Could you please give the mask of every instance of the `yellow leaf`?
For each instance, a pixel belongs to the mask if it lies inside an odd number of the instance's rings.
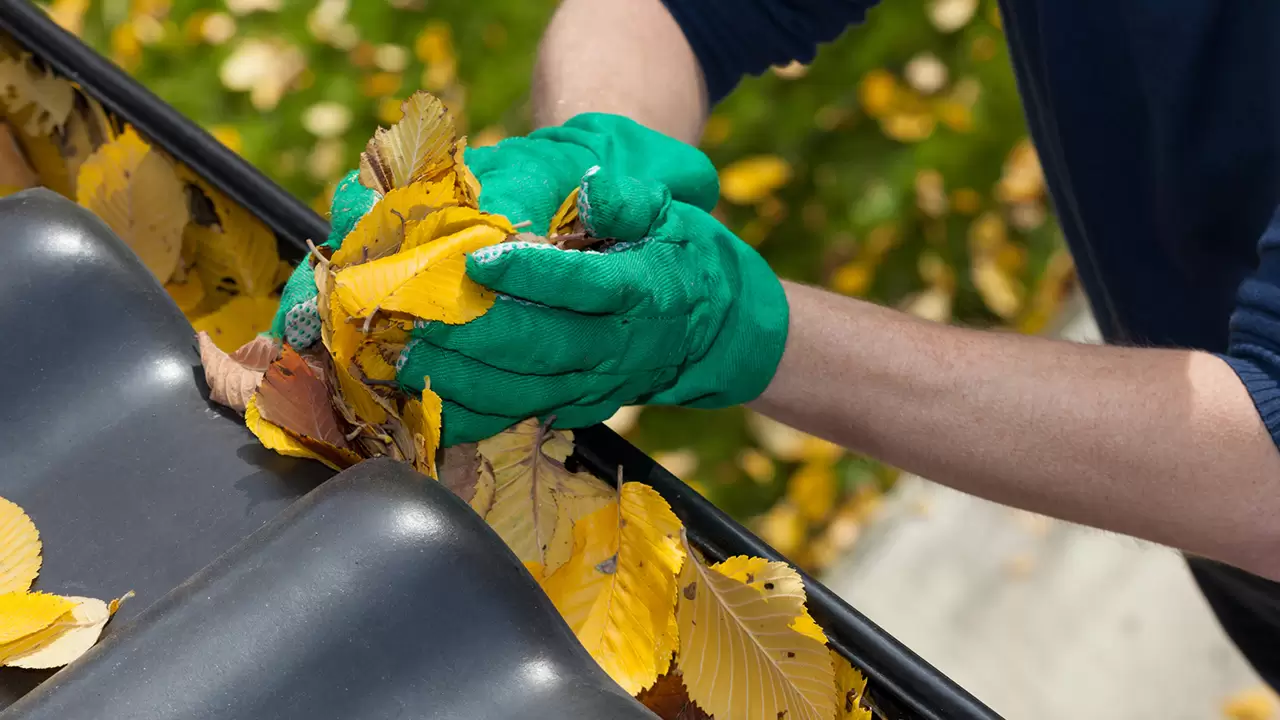
[[[12,131],[7,123],[0,122],[0,185],[10,189],[7,194],[39,185],[40,179],[34,168],[28,163]]]
[[[94,99],[77,90],[74,94],[74,100],[72,110],[60,132],[53,135],[64,162],[68,182],[74,182],[82,165],[101,145],[114,139],[117,134],[111,122],[101,105]]]
[[[808,612],[806,608],[801,616],[796,619],[790,626],[795,631],[820,643],[826,644],[828,640],[825,633]]]
[[[0,498],[0,595],[27,591],[37,576],[41,566],[41,554],[42,546],[38,532],[33,522],[18,505],[4,498]]]
[[[367,379],[385,381],[395,380],[396,370],[393,361],[389,361],[382,349],[388,346],[383,342],[364,342],[358,348],[353,361],[361,370]],[[399,343],[398,347],[402,348],[404,343]]]
[[[543,563],[547,573],[552,573],[568,560],[573,548],[572,523],[609,503],[615,495],[613,488],[587,473],[570,473],[563,465],[572,450],[572,433],[550,430],[532,418],[478,444],[478,451],[494,476],[494,499],[485,519],[522,561],[535,561]]]
[[[343,468],[306,446],[283,429],[262,418],[257,405],[256,393],[247,403],[245,411],[245,421],[248,428],[265,447],[286,456],[317,460],[335,470],[341,471]],[[353,463],[359,461],[360,457],[355,457]]]
[[[619,502],[612,502],[577,521],[573,528],[574,546],[570,559],[542,582],[542,586],[589,653],[627,693],[633,695],[653,683],[661,673],[659,656],[674,608],[674,582],[685,556],[678,539],[682,526],[665,501],[652,488],[635,482],[622,485]]]
[[[681,647],[678,662],[691,698],[712,716],[745,720],[830,720],[836,706],[834,669],[827,648],[818,640],[791,627],[804,612],[804,589],[798,574],[784,563],[733,559],[709,568],[695,558],[685,542],[689,557],[678,581],[678,614]]]
[[[371,389],[352,375],[346,364],[334,361],[333,367],[338,380],[338,389],[342,399],[351,409],[360,421],[370,425],[380,425],[387,422],[388,416],[386,411],[383,407],[374,397]]]
[[[674,608],[675,600],[673,596],[671,603],[674,611],[668,615],[667,627],[659,634],[656,647],[656,661],[657,671],[659,675],[665,674],[670,670],[674,660],[674,655],[679,649],[679,627]]]
[[[215,311],[196,320],[192,323],[194,330],[207,332],[219,348],[228,353],[232,353],[260,333],[269,329],[279,303],[279,297],[262,297],[236,296]]]
[[[477,225],[445,238],[378,260],[345,268],[336,273],[334,285],[335,296],[352,317],[366,317],[380,310],[402,312],[424,320],[437,320],[452,324],[464,323],[483,315],[492,305],[495,296],[465,275],[465,257],[472,251],[502,242],[506,235],[492,226]],[[420,225],[414,233],[424,231],[426,225]]]
[[[866,678],[841,655],[831,650],[831,656],[835,669],[835,677],[837,692],[837,720],[874,720],[871,711],[862,704],[862,700],[867,682]]]
[[[218,217],[218,226],[207,227],[191,223],[185,232],[194,236],[196,252],[195,266],[206,287],[241,293],[254,297],[265,297],[276,290],[280,259],[275,236],[262,222],[224,194],[202,185],[200,189],[212,201]]]
[[[55,75],[48,69],[42,70],[36,67],[28,54],[18,58],[0,58],[0,99],[11,114],[31,109],[23,129],[26,134],[37,136],[49,135],[64,124],[72,109],[73,101],[73,88],[70,82]]]
[[[753,588],[758,592],[767,593],[765,585],[774,572],[771,566],[776,564],[764,558],[745,556],[733,556],[714,566],[719,573]],[[806,608],[802,608],[801,613],[790,623],[790,628],[823,644],[827,642],[825,634],[809,614]]]
[[[416,183],[393,189],[380,199],[367,214],[362,217],[331,258],[334,269],[379,259],[401,250],[408,232],[432,212],[446,204],[456,204],[458,200],[453,188],[442,183]]]
[[[574,188],[554,215],[549,226],[551,236],[570,233],[572,226],[579,216],[577,202],[579,196],[580,188]]]
[[[474,208],[458,206],[444,208],[427,216],[421,223],[406,239],[403,250],[409,250],[459,233],[472,227],[483,226],[500,232],[504,238],[515,233],[510,221],[503,216],[485,213]]]
[[[205,297],[205,288],[198,274],[188,274],[184,282],[170,282],[165,284],[165,289],[183,313],[189,315],[198,308]]]
[[[74,603],[62,597],[41,593],[27,593],[23,590],[0,595],[0,646],[7,645],[49,627],[74,608]]]
[[[527,571],[533,576],[535,580],[541,583],[544,578],[544,572],[541,563],[531,561],[525,562],[523,564]]]
[[[184,230],[189,218],[185,192],[170,162],[152,149],[130,127],[121,136],[103,145],[81,165],[76,184],[76,201],[99,216],[136,253],[152,274],[162,282],[167,282],[178,267]]]
[[[1000,267],[993,255],[974,256],[970,274],[973,283],[984,303],[991,311],[1003,318],[1008,319],[1014,317],[1021,309],[1025,293],[1024,288],[1019,280]]]
[[[363,185],[385,195],[392,189],[403,187],[420,180],[431,179],[451,168],[454,162],[452,152],[458,137],[453,121],[440,99],[418,90],[402,104],[403,117],[389,129],[379,128],[361,156],[359,180]]]
[[[721,194],[728,201],[737,204],[748,204],[760,201],[790,180],[792,174],[790,164],[776,155],[762,155],[747,158],[734,162],[720,172]]]
[[[787,497],[807,521],[815,524],[827,517],[832,511],[836,500],[837,488],[837,480],[834,469],[829,462],[805,462],[791,477],[787,485]]]
[[[421,399],[410,398],[406,400],[403,415],[403,421],[414,440],[417,458],[415,464],[418,471],[439,480],[436,464],[436,455],[439,448],[441,427],[442,399],[430,389],[429,385],[423,389]]]
[[[478,476],[474,494],[469,504],[481,517],[486,519],[493,506],[496,488],[496,481],[491,464],[487,458],[479,456]],[[537,563],[541,572],[543,568],[542,563]]]
[[[98,599],[81,597],[61,598],[74,604],[70,618],[56,623],[45,631],[40,632],[34,642],[19,642],[0,652],[6,666],[30,669],[52,669],[68,664],[87,652],[98,640],[105,626],[118,607],[119,601],[113,601],[110,605]],[[16,646],[20,644],[26,646],[19,650]]]

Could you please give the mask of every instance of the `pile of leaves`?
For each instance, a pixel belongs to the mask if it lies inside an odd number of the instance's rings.
[[[279,301],[278,290],[292,268],[279,258],[275,236],[262,222],[137,133],[108,114],[97,101],[72,82],[52,73],[24,50],[0,36],[0,196],[43,185],[79,203],[105,221],[160,281],[193,325],[230,350],[240,346],[269,325]]]
[[[1071,285],[1073,271],[1047,200],[1037,159],[1029,144],[995,0],[899,0],[874,7],[864,23],[822,48],[813,64],[779,67],[746,82],[713,112],[701,145],[722,172],[721,220],[763,254],[783,277],[898,307],[932,319],[1034,332],[1044,331]],[[437,94],[478,146],[529,129],[526,101],[537,42],[556,0],[392,0],[388,2],[245,0],[46,0],[51,16],[298,196],[326,213],[332,185],[356,162],[373,127],[398,120],[402,96],[419,87]],[[844,452],[835,452],[739,408],[711,412],[667,408],[629,409],[610,423],[626,437],[802,566],[819,570],[847,550],[897,474],[891,469]]]
[[[50,669],[63,666],[78,658],[96,643],[107,623],[130,593],[109,602],[93,598],[57,595],[31,591],[42,564],[42,544],[36,526],[19,506],[0,497],[0,666],[30,669]]]
[[[199,335],[207,379],[216,400],[243,412],[249,429],[270,449],[343,468],[365,457],[392,457],[443,483],[481,515],[533,575],[587,650],[620,686],[668,717],[828,720],[846,703],[851,717],[871,717],[860,701],[866,682],[841,656],[826,648],[827,637],[806,611],[803,581],[789,564],[742,556],[711,565],[699,557],[667,502],[648,485],[617,479],[616,487],[568,465],[574,437],[531,419],[485,441],[439,450],[441,403],[425,377],[421,396],[406,395],[394,368],[416,322],[466,323],[486,313],[495,297],[465,276],[465,254],[518,237],[509,220],[477,209],[478,184],[462,161],[463,142],[439,99],[420,91],[404,103],[402,120],[374,135],[361,159],[360,182],[380,196],[335,252],[314,245],[308,259],[316,276],[322,340],[311,348],[295,348],[262,335],[229,355]],[[576,231],[572,194],[552,225],[567,232],[536,239],[569,247],[592,247],[595,240]]]

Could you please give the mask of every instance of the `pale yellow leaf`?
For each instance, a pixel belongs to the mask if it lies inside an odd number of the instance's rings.
[[[69,621],[54,623],[30,648],[8,654],[3,661],[6,666],[30,669],[50,669],[63,666],[80,657],[96,643],[119,602],[114,602],[110,605],[99,599],[80,597],[65,597],[74,604]]]
[[[162,282],[167,282],[178,268],[184,230],[189,218],[185,192],[172,164],[164,157],[150,148],[130,127],[123,134],[100,147],[81,165],[76,184],[76,201],[99,216],[139,257],[151,273]]]
[[[101,145],[114,139],[118,135],[100,103],[78,90],[74,94],[74,100],[72,110],[60,132],[55,133],[53,137],[64,161],[68,181],[74,182],[82,165]]]
[[[777,571],[773,566],[777,564],[764,558],[745,556],[733,556],[713,567],[721,574],[755,588],[758,592],[767,593],[765,585]],[[792,629],[823,644],[827,642],[825,634],[809,614],[806,608],[802,608],[802,612],[789,624]]]
[[[830,515],[834,508],[837,492],[837,480],[834,467],[830,463],[821,461],[803,463],[788,480],[786,496],[808,522],[817,523]]]
[[[804,589],[798,574],[784,563],[731,559],[720,565],[708,567],[698,561],[685,543],[690,556],[678,581],[677,613],[680,630],[680,652],[678,663],[691,698],[712,716],[745,720],[829,720],[836,712],[834,668],[826,647],[814,638],[791,627],[804,612]],[[738,575],[741,579],[727,575],[719,569]]]
[[[217,310],[194,321],[192,325],[197,332],[206,332],[218,347],[229,354],[251,340],[260,333],[269,329],[279,303],[279,297],[262,297],[236,296]]]
[[[792,175],[791,166],[787,161],[775,155],[761,155],[741,159],[724,168],[720,173],[721,194],[728,201],[737,204],[751,204],[759,201],[787,183]]]
[[[572,522],[602,507],[613,499],[615,492],[610,486],[585,472],[570,473],[563,464],[572,451],[572,434],[551,430],[535,420],[527,420],[506,431],[479,443],[479,452],[490,467],[494,478],[494,500],[485,518],[521,561],[535,561],[543,563],[547,573],[552,573],[570,557],[573,545]]]
[[[195,268],[207,287],[258,297],[270,295],[276,288],[280,260],[275,236],[262,222],[224,194],[202,185],[201,190],[211,199],[218,217],[218,224],[212,228],[191,223],[185,232],[193,237],[195,244]]]
[[[862,700],[866,687],[867,679],[841,655],[831,650],[831,656],[835,669],[835,676],[837,692],[837,720],[873,720],[873,716],[870,710],[862,704]]]
[[[357,223],[351,232],[343,240],[341,248],[334,252],[331,261],[335,269],[380,259],[403,249],[407,234],[430,214],[446,205],[456,205],[458,201],[454,188],[444,184],[420,182],[388,191]]]
[[[574,523],[574,541],[572,557],[543,581],[542,586],[583,645],[612,678],[631,695],[651,685],[666,668],[660,668],[658,654],[674,613],[675,578],[685,557],[678,538],[682,526],[666,502],[652,488],[635,482],[622,485],[619,502],[611,502]]]
[[[0,498],[0,595],[17,592],[26,592],[31,586],[40,571],[42,546],[38,532],[33,522],[18,505],[4,498]]]
[[[12,131],[7,123],[0,122],[0,185],[10,189],[14,192],[39,185],[40,177],[27,161]]]
[[[494,504],[496,488],[496,481],[491,463],[485,457],[479,456],[478,475],[474,494],[468,503],[481,517],[486,519]],[[542,569],[542,562],[537,565]]]
[[[73,88],[70,82],[53,74],[51,70],[37,68],[29,55],[24,55],[19,58],[0,58],[0,100],[11,114],[28,109],[29,114],[23,130],[30,135],[48,135],[64,124],[73,107]]]
[[[7,645],[49,627],[74,608],[75,604],[67,599],[43,593],[28,593],[23,590],[0,595],[0,646]]]
[[[452,324],[464,323],[483,315],[493,304],[494,294],[465,276],[466,255],[475,250],[502,242],[506,235],[492,226],[475,225],[449,236],[385,258],[339,270],[334,277],[334,294],[351,317],[363,318],[379,311],[402,312],[423,320],[437,320]],[[420,225],[414,232],[421,232],[426,225]]]
[[[453,150],[458,136],[452,119],[441,101],[428,93],[420,91],[410,96],[402,106],[403,117],[390,129],[379,128],[361,156],[359,179],[364,186],[384,194],[422,179],[431,179],[450,169],[454,163]]]
[[[419,471],[437,480],[436,454],[439,448],[441,433],[442,399],[427,386],[423,391],[421,399],[409,398],[405,401],[403,421],[414,439],[417,456],[416,466]]]

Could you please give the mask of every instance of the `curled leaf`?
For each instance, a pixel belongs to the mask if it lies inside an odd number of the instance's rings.
[[[403,420],[415,443],[416,470],[438,480],[436,454],[439,448],[441,428],[442,399],[427,386],[423,391],[420,399],[410,398],[405,401]]]
[[[50,628],[40,632],[34,642],[23,643],[32,647],[6,656],[4,662],[6,666],[28,669],[51,669],[66,665],[83,655],[98,641],[105,626],[119,606],[120,599],[108,604],[99,599],[80,597],[68,597],[64,599],[74,604],[68,619],[54,623]]]
[[[281,357],[267,369],[255,398],[257,407],[263,419],[286,430],[299,439],[306,438],[340,449],[348,448],[346,437],[330,399],[331,392],[329,382],[316,367],[309,364],[292,348],[285,346]]]
[[[198,332],[197,338],[206,381],[210,389],[210,399],[243,414],[248,403],[262,380],[266,365],[259,369],[238,361],[232,356],[219,349],[206,332]],[[256,340],[238,350],[236,354],[259,362],[269,352],[252,346],[260,343]],[[274,346],[274,342],[267,338],[266,342]]]
[[[453,188],[440,183],[426,183],[421,182],[390,190],[358,222],[351,232],[343,239],[342,246],[333,254],[331,261],[336,268],[378,260],[401,250],[410,231],[430,215],[439,214],[439,209],[447,205],[457,205],[458,199]]]
[[[873,720],[873,715],[863,702],[867,681],[865,677],[842,656],[834,651],[830,651],[834,667],[837,692],[837,720]]]
[[[193,321],[192,325],[194,330],[206,332],[218,347],[229,353],[234,351],[250,342],[261,333],[269,329],[280,300],[275,297],[260,298],[241,295],[233,297],[216,310]]]
[[[280,427],[262,418],[257,406],[258,398],[257,394],[248,401],[245,411],[246,426],[265,447],[282,455],[317,460],[335,470],[341,470],[359,462],[361,458],[353,452],[344,448],[319,448],[306,444]]]
[[[23,129],[26,134],[34,136],[47,136],[63,125],[73,107],[73,87],[68,81],[53,74],[51,70],[38,68],[29,55],[25,54],[18,58],[0,57],[0,100],[11,114],[29,109],[27,121]]]

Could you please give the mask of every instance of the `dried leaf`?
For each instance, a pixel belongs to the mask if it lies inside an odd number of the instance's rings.
[[[361,156],[359,180],[364,186],[384,194],[423,179],[431,179],[449,169],[454,161],[452,153],[457,139],[457,133],[452,119],[441,101],[428,93],[419,91],[410,96],[402,106],[403,117],[390,129],[378,129]]]
[[[551,430],[535,420],[528,420],[500,434],[479,443],[479,450],[494,477],[494,499],[485,519],[522,561],[536,561],[543,564],[549,575],[568,560],[573,548],[572,522],[599,509],[614,499],[615,490],[587,473],[570,473],[563,464],[572,451],[572,433]]]
[[[342,246],[333,254],[331,261],[336,268],[377,260],[402,250],[407,234],[430,214],[447,205],[457,205],[458,199],[453,188],[440,183],[419,182],[389,191],[358,222],[351,232],[343,240]]]
[[[265,297],[235,296],[215,311],[192,322],[193,329],[207,333],[219,348],[229,353],[234,351],[252,340],[259,334],[269,329],[280,300],[275,297]]]
[[[361,458],[353,452],[344,448],[318,449],[313,445],[306,444],[280,427],[262,418],[257,406],[258,396],[256,395],[248,401],[245,411],[246,426],[264,446],[282,455],[316,460],[323,463],[333,469],[339,471],[359,462]]]
[[[403,312],[423,320],[436,320],[454,324],[464,323],[483,315],[492,305],[495,295],[467,277],[465,271],[465,255],[475,250],[502,242],[506,235],[494,227],[477,225],[442,239],[375,261],[342,269],[335,275],[334,290],[336,298],[351,317],[366,317],[379,311]],[[421,224],[414,232],[423,231]]]
[[[282,346],[279,341],[265,334],[261,334],[243,345],[230,355],[231,359],[249,369],[263,372],[281,356]]]
[[[260,220],[222,193],[204,185],[200,189],[212,201],[218,220],[217,226],[189,225],[185,232],[195,243],[195,267],[207,287],[255,297],[266,297],[275,291],[280,260],[274,235]]]
[[[714,716],[747,720],[777,720],[778,716],[796,720],[829,720],[836,705],[834,669],[826,646],[792,627],[804,612],[804,589],[798,574],[785,563],[732,559],[710,568],[697,561],[696,556],[687,560],[678,582],[677,612],[682,646],[678,662],[691,698]],[[748,568],[760,570],[748,577]],[[725,573],[742,574],[741,580]]]
[[[247,405],[263,378],[264,370],[253,369],[242,364],[216,346],[207,333],[199,332],[197,336],[202,364],[204,368],[206,381],[210,389],[210,400],[233,409],[243,414]]]
[[[72,601],[55,595],[18,591],[0,595],[0,648],[47,628],[73,609],[75,605]]]
[[[0,498],[0,595],[18,592],[27,592],[38,575],[42,563],[41,555],[42,546],[36,526],[19,506],[4,498]]]
[[[714,720],[690,699],[680,675],[674,672],[661,675],[653,686],[642,691],[637,696],[637,700],[662,720]]]
[[[170,161],[152,149],[130,127],[121,136],[102,146],[82,164],[76,183],[76,201],[96,214],[136,253],[151,273],[162,282],[167,282],[178,268],[184,230],[189,218],[185,192]]]
[[[11,114],[30,108],[31,112],[23,129],[26,134],[36,136],[46,136],[63,125],[72,109],[73,101],[73,89],[71,83],[53,74],[51,70],[37,68],[29,55],[25,54],[19,58],[0,58],[0,100]]]
[[[678,539],[682,526],[664,499],[649,486],[633,482],[622,485],[618,502],[612,502],[573,523],[574,548],[570,560],[543,580],[543,588],[586,649],[615,681],[631,695],[654,683],[669,661],[670,653],[661,658],[662,639],[674,615],[675,578],[685,558]]]
[[[563,202],[549,224],[549,237],[566,234],[573,232],[573,227],[579,218],[577,202],[579,196],[580,188],[574,188]]]
[[[439,480],[436,464],[436,454],[439,448],[441,432],[442,399],[427,386],[423,391],[421,399],[410,398],[405,401],[403,420],[415,443],[416,458],[415,467],[420,472]]]
[[[829,651],[835,670],[835,678],[837,693],[837,720],[873,720],[873,714],[862,702],[867,682],[866,678],[841,655],[833,651]]]
[[[118,607],[120,600],[114,601],[110,605],[98,599],[81,597],[68,597],[64,600],[75,603],[68,621],[56,623],[46,631],[39,633],[40,637],[36,643],[25,643],[33,646],[18,652],[5,653],[5,666],[29,669],[50,669],[67,665],[88,651],[98,640],[105,626]]]
[[[7,123],[0,122],[0,186],[12,189],[13,192],[33,187],[39,184],[40,178],[36,172],[27,161],[12,131]]]
[[[284,429],[299,439],[308,438],[343,450],[349,447],[337,414],[330,400],[331,393],[329,381],[290,347],[284,346],[281,358],[268,367],[255,397],[258,409],[263,419]]]
[[[476,443],[467,443],[443,449],[438,467],[439,481],[466,503],[470,503],[476,497],[481,461]]]
[[[380,425],[387,422],[388,414],[384,408],[374,396],[372,389],[353,376],[345,364],[334,362],[333,366],[334,374],[337,380],[337,388],[340,400],[345,403],[360,422],[369,425]]]
[[[737,204],[750,204],[762,200],[771,193],[784,185],[790,180],[792,173],[790,164],[780,157],[773,155],[761,155],[741,159],[724,168],[720,173],[721,195],[730,202]]]

